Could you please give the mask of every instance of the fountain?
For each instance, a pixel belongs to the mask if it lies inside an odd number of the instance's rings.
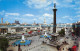
[[[50,38],[52,37],[45,32],[45,34],[40,36],[42,38]]]
[[[25,43],[24,33],[23,32],[22,37],[21,43]]]
[[[31,40],[25,40],[24,34],[23,32],[21,40],[18,40],[11,45],[15,45],[13,46],[17,45],[15,46],[20,45],[30,45],[31,44]]]

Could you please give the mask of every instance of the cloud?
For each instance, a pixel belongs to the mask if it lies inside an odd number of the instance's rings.
[[[80,7],[76,7],[78,8],[73,8],[76,10],[80,10]]]
[[[61,17],[64,18],[69,18],[71,16],[63,16],[65,17]]]
[[[39,21],[39,22],[43,23],[44,21],[44,17],[46,19],[46,23],[50,23],[49,24],[51,23],[53,19],[52,20],[53,16],[53,15],[48,13],[44,13],[41,17],[40,15],[38,19]]]
[[[70,7],[70,8],[74,7],[75,9],[76,5],[79,5],[80,1],[80,0],[76,1],[77,0],[25,0],[23,3],[31,8],[37,8],[38,9],[45,8],[44,11],[45,9],[48,10],[50,9],[48,8],[52,6],[52,4],[56,3],[58,8],[65,7]],[[76,4],[71,4],[74,3]]]
[[[75,12],[78,13],[80,13],[80,11]]]
[[[41,21],[39,20],[44,21],[44,18],[48,20],[48,19],[52,19],[53,17],[53,15],[48,13],[45,13],[40,16],[37,16],[38,20]]]
[[[45,13],[44,12],[43,17],[46,17],[53,18],[53,15],[51,14]]]
[[[80,0],[76,0],[78,1],[74,0],[75,2],[75,4],[79,5],[80,4]]]
[[[75,9],[77,14],[79,14],[80,12],[80,7],[76,7],[78,8],[73,8]]]
[[[67,2],[70,3],[74,0],[63,0],[63,2]]]
[[[14,23],[15,20],[17,20],[20,21],[20,23],[27,22],[30,23],[34,21],[30,21],[30,20],[33,20],[33,18],[26,18],[26,16],[34,16],[33,14],[24,14],[24,15],[18,13],[5,13],[5,16],[4,19],[5,21],[7,20],[7,21],[9,21],[10,23]],[[11,21],[11,22],[10,22]]]
[[[73,18],[69,18],[70,22],[71,21],[75,20]]]
[[[53,15],[51,14],[45,13],[41,16],[39,16],[40,21],[41,20],[44,20],[44,18],[51,19],[53,18]]]
[[[32,20],[36,21],[38,19],[35,18]]]
[[[4,19],[4,21],[7,21],[11,23],[14,23],[16,19],[17,20],[21,22],[19,23],[25,23],[23,22],[28,23],[32,23],[34,21],[30,21],[33,19],[27,19],[29,18],[25,19],[27,18],[20,16],[19,17],[13,16],[5,16]]]
[[[53,9],[53,7],[46,7],[43,9],[49,11]]]
[[[58,8],[64,7],[69,8],[67,7],[72,8],[76,6],[77,5],[73,4],[71,4],[77,1],[71,0],[55,0],[56,3]]]
[[[69,5],[63,5],[62,7],[68,8],[72,8],[76,6],[77,5],[71,5],[67,4]]]
[[[29,5],[27,6],[34,8],[32,7],[37,8],[43,8],[49,6],[51,3],[52,5],[52,0],[26,0],[23,2],[25,5]]]
[[[40,20],[44,20],[44,18],[42,17],[37,18]]]
[[[35,16],[32,14],[25,14],[22,16]]]
[[[72,21],[74,20],[72,17],[72,16],[64,16],[61,18]]]
[[[5,14],[5,10],[2,10],[0,13],[0,15],[4,15]]]
[[[74,16],[76,17],[80,17],[80,15],[76,15],[78,16]]]
[[[9,16],[10,15],[15,16],[19,16],[21,14],[17,13],[5,13],[5,16]]]

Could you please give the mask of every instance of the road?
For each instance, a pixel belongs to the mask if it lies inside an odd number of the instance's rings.
[[[39,38],[39,36],[35,36],[27,38],[27,39],[32,40],[32,42],[30,46],[25,46],[25,48],[22,48],[21,46],[22,51],[56,51],[58,50],[54,47],[49,46],[47,45],[43,45],[42,42],[44,39],[43,38]]]

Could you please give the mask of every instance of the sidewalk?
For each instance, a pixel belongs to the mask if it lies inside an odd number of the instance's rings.
[[[68,51],[68,47],[70,46],[65,44],[61,46],[59,51]]]
[[[68,49],[72,47],[74,45],[74,41],[71,41],[70,44],[64,44],[60,47],[60,51],[68,51]]]
[[[7,50],[7,51],[11,50],[16,51],[18,51],[18,46],[13,47],[15,46],[10,46]]]
[[[79,43],[78,51],[80,51],[80,40]]]

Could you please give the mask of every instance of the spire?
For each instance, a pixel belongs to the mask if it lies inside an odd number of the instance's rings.
[[[46,24],[46,19],[44,17],[44,24]]]
[[[35,19],[33,25],[36,25]]]

